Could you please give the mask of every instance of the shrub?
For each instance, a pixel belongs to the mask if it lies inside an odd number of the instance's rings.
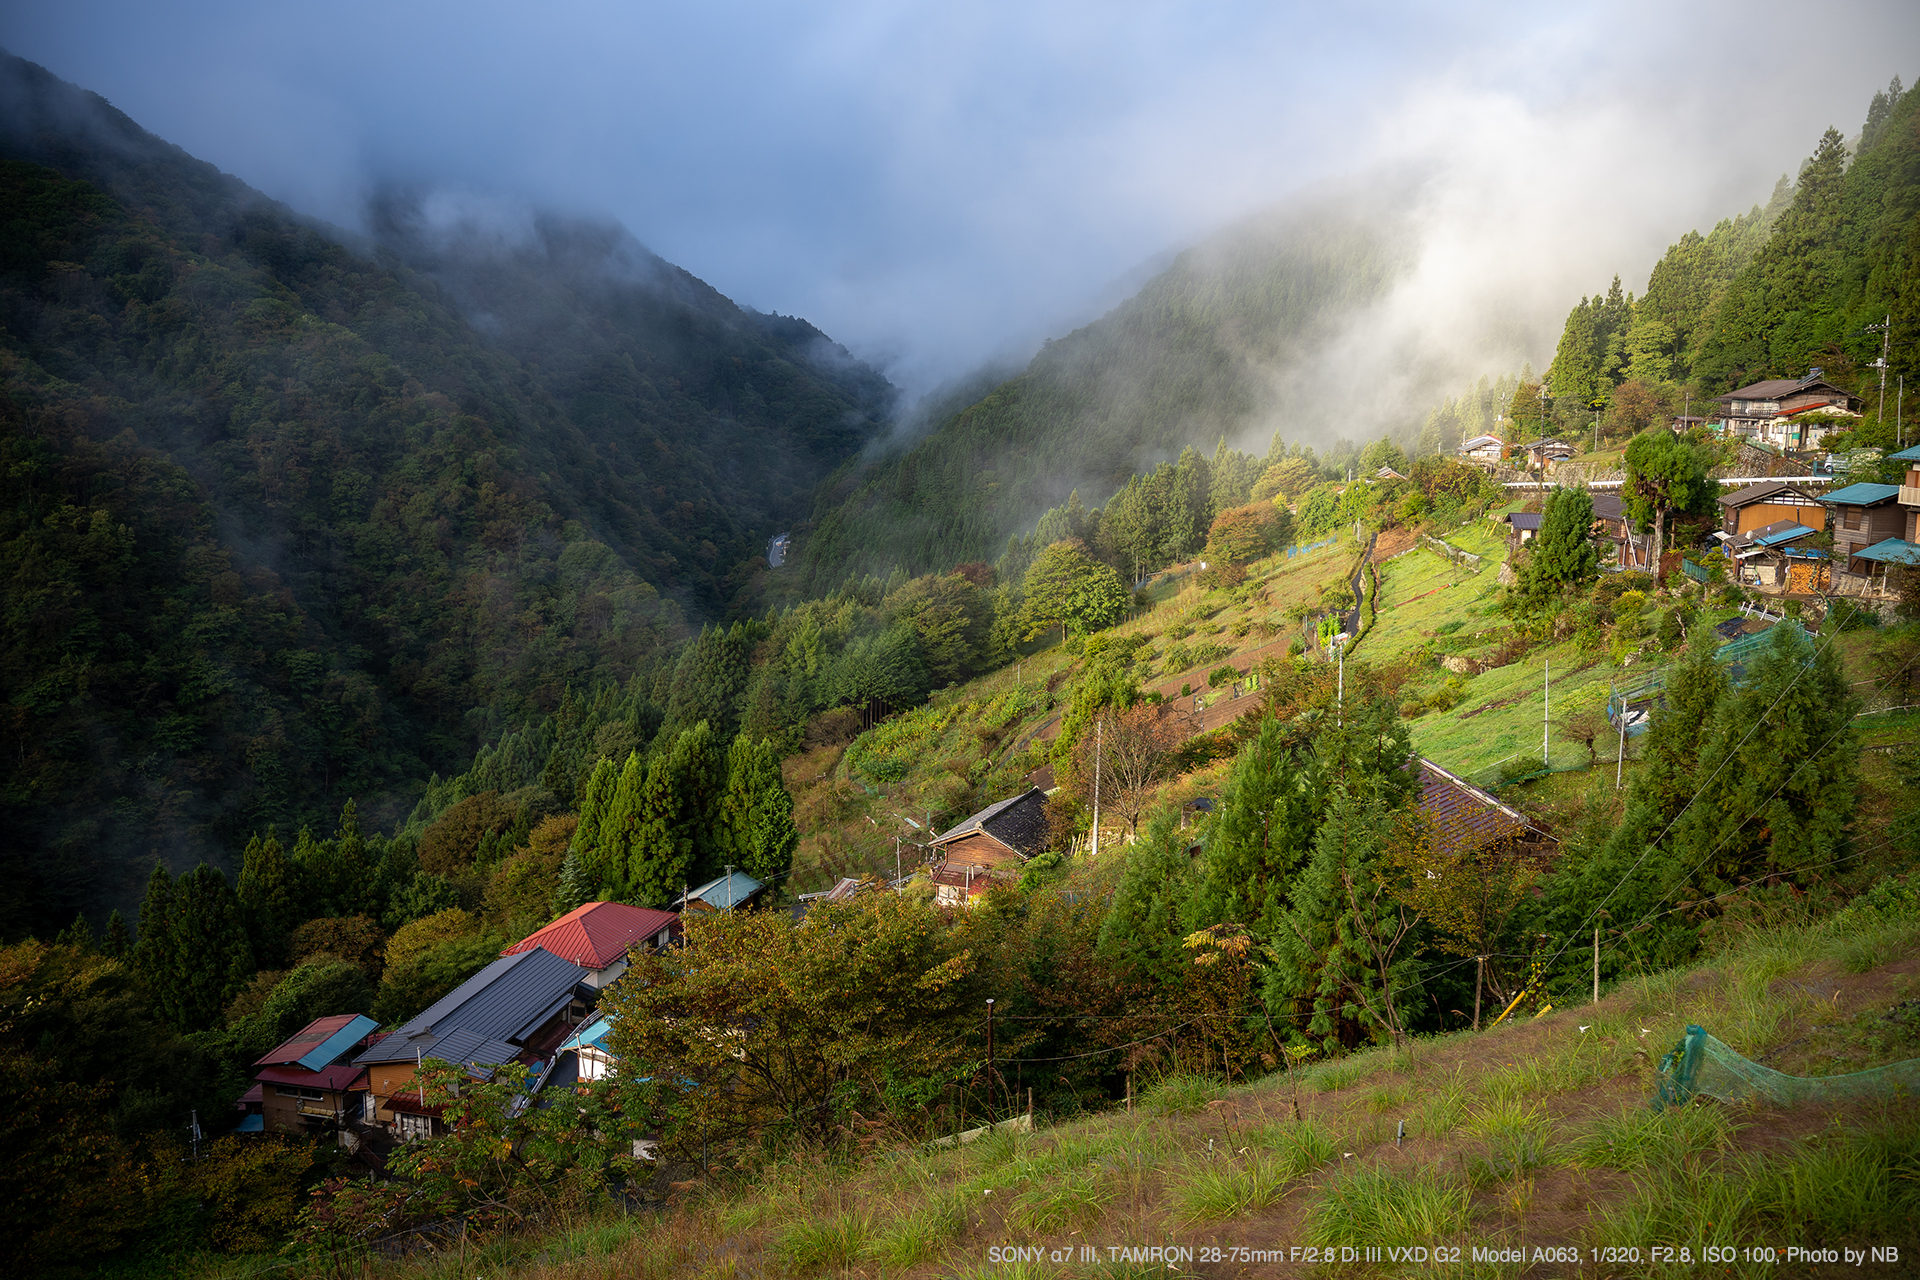
[[[1216,688],[1235,683],[1241,678],[1240,670],[1227,663],[1209,672],[1207,683],[1209,688]]]

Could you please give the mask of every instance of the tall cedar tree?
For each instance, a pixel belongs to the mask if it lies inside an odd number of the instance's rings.
[[[1593,508],[1589,492],[1583,488],[1557,489],[1549,494],[1540,531],[1534,541],[1523,574],[1523,593],[1530,608],[1551,609],[1562,596],[1598,576],[1598,554],[1592,540]]]
[[[1255,738],[1239,751],[1226,785],[1218,814],[1211,820],[1202,877],[1187,919],[1195,928],[1226,922],[1248,925],[1260,938],[1270,937],[1279,924],[1295,872],[1310,853],[1326,800],[1318,758],[1279,719],[1266,715]]]
[[[778,751],[769,740],[752,741],[743,734],[735,739],[728,751],[726,789],[721,803],[723,854],[728,860],[762,882],[770,882],[788,871],[799,837],[793,821],[793,803],[782,778]]]
[[[1097,945],[1098,958],[1117,969],[1124,980],[1176,985],[1187,965],[1181,946],[1187,899],[1194,886],[1194,872],[1188,850],[1192,833],[1181,828],[1178,811],[1165,805],[1149,814],[1144,836],[1127,849],[1122,876],[1111,907],[1101,924]]]
[[[1611,940],[1603,961],[1608,978],[1634,965],[1662,967],[1685,960],[1696,946],[1696,927],[1678,915],[1658,915],[1657,903],[1671,904],[1685,870],[1667,837],[1705,779],[1699,764],[1707,728],[1733,693],[1725,668],[1715,657],[1713,644],[1694,644],[1670,674],[1639,749],[1643,760],[1630,786],[1623,815],[1604,831],[1585,831],[1573,840],[1542,894],[1542,929],[1563,938],[1600,926]]]
[[[1390,870],[1386,854],[1393,827],[1386,807],[1376,797],[1358,796],[1338,787],[1315,840],[1313,853],[1293,890],[1292,901],[1269,947],[1261,994],[1271,1014],[1287,1019],[1295,1030],[1326,1046],[1348,1046],[1383,1032],[1398,1039],[1405,1025],[1398,1009],[1399,992],[1412,980],[1413,962],[1400,953],[1407,926],[1406,915],[1385,879]]]
[[[286,853],[271,828],[263,839],[256,833],[246,846],[236,895],[254,955],[265,969],[282,969],[287,966],[287,938],[302,919],[295,864]],[[302,844],[311,842],[304,829],[301,834]]]
[[[1690,878],[1682,890],[1691,896],[1710,897],[1757,876],[1785,875],[1804,880],[1843,853],[1858,800],[1859,754],[1853,719],[1859,708],[1830,636],[1817,645],[1795,624],[1775,626],[1768,647],[1751,661],[1745,684],[1721,702],[1706,732],[1698,767],[1701,779],[1698,797],[1677,825],[1672,846]]]
[[[203,1031],[215,1025],[228,1002],[246,986],[255,969],[240,906],[222,871],[203,863],[173,884],[165,914],[166,954],[163,967],[146,972],[164,1017],[181,1031]]]

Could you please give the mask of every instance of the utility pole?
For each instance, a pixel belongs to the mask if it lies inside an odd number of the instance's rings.
[[[1543,768],[1550,768],[1550,710],[1550,659],[1545,659],[1543,682]]]
[[[1094,775],[1092,830],[1090,859],[1097,860],[1099,852],[1100,822],[1100,784],[1102,768],[1103,719],[1096,719],[1096,753]]]
[[[1883,424],[1884,420],[1885,375],[1888,365],[1888,358],[1890,350],[1891,316],[1887,314],[1880,325],[1865,325],[1867,331],[1879,330],[1882,334],[1883,343],[1881,355],[1875,363],[1879,370],[1879,403],[1878,416]]]
[[[727,911],[730,912],[733,907],[732,888],[733,890],[732,880],[733,864],[725,864],[725,869],[727,877]]]
[[[1485,955],[1480,955],[1477,959],[1475,1002],[1473,1029],[1476,1033],[1480,1029],[1482,992],[1484,976]]]
[[[994,1043],[993,1007],[996,1000],[989,997],[986,1001],[987,1023],[987,1096],[989,1125],[993,1123],[993,1084],[996,1073]]]
[[[1623,696],[1620,703],[1618,728],[1619,726],[1619,743],[1616,770],[1616,791],[1621,788],[1623,771],[1625,726],[1627,714],[1627,703]]]
[[[1337,725],[1343,726],[1344,676],[1344,659],[1345,643],[1339,643],[1337,647],[1338,661],[1337,700]]]

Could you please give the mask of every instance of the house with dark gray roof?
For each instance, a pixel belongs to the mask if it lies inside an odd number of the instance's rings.
[[[432,1131],[435,1110],[422,1099],[415,1075],[420,1061],[431,1056],[462,1068],[475,1079],[490,1079],[501,1065],[516,1061],[532,1065],[546,1058],[595,1005],[599,991],[583,982],[583,970],[571,962],[538,947],[502,956],[353,1059],[368,1072],[365,1120],[390,1125],[404,1136],[425,1136]]]
[[[1718,424],[1728,432],[1760,439],[1787,449],[1814,448],[1826,429],[1818,424],[1820,418],[1858,417],[1863,404],[1859,397],[1824,380],[1821,369],[1815,367],[1800,379],[1770,379],[1741,387],[1715,398],[1722,407]],[[1810,414],[1817,419],[1813,424],[1805,421]]]
[[[933,872],[937,901],[950,905],[966,905],[996,884],[1018,876],[1024,862],[1047,847],[1046,793],[1034,786],[1023,793],[994,803],[934,837],[929,843],[937,863]]]

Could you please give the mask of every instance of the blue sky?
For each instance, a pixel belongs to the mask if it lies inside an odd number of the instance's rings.
[[[749,306],[803,315],[916,390],[996,356],[1018,356],[1120,300],[1151,264],[1229,221],[1327,180],[1413,161],[1432,173],[1420,196],[1428,266],[1392,318],[1415,344],[1448,344],[1460,306],[1550,329],[1574,299],[1620,272],[1636,288],[1666,242],[1762,198],[1831,123],[1853,134],[1874,88],[1920,69],[1920,5],[1852,0],[1820,7],[1765,4],[1520,4],[736,3],[703,4],[350,2],[322,6],[68,0],[12,5],[0,20],[0,44],[110,99],[147,127],[303,210],[355,225],[368,191],[389,181],[620,219],[645,243]],[[1764,85],[1737,69],[1759,47]],[[1486,352],[1440,352],[1465,370]]]

